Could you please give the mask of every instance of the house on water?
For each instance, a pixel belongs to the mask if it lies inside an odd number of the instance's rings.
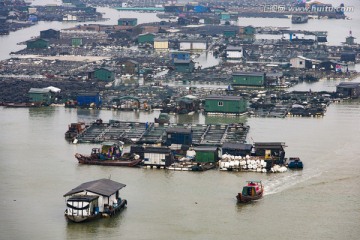
[[[40,31],[40,38],[43,39],[60,39],[60,31],[52,29],[50,29],[46,30]]]
[[[205,98],[205,111],[206,113],[213,112],[220,113],[239,114],[243,113],[247,111],[247,101],[243,98],[239,96],[228,96],[214,95],[210,95]]]
[[[154,40],[154,39],[156,35],[152,33],[146,33],[138,35],[137,40],[138,43],[141,44],[149,43],[153,44]]]
[[[194,148],[195,153],[196,153],[195,157],[195,161],[199,163],[214,163],[218,161],[221,158],[222,154],[221,148],[214,146],[199,146]]]
[[[266,74],[263,72],[233,72],[232,77],[232,86],[235,87],[246,87],[261,88],[265,87],[266,83]]]
[[[169,146],[173,144],[181,145],[185,145],[189,146],[192,145],[192,135],[193,133],[191,129],[189,128],[170,127],[166,129],[166,140],[165,144],[168,146]]]
[[[121,73],[124,74],[132,74],[130,75],[138,74],[140,69],[140,63],[134,60],[129,59],[124,62],[121,63]]]
[[[44,49],[48,48],[50,44],[49,42],[50,41],[45,39],[39,38],[37,39],[26,41],[27,49]]]
[[[222,146],[222,153],[224,154],[228,154],[234,156],[240,156],[244,157],[247,155],[251,155],[251,153],[253,146],[252,144],[240,143],[229,142],[225,142]]]
[[[29,93],[28,91],[29,98],[31,103],[34,103],[40,105],[47,105],[51,104],[53,100],[51,90],[47,88],[30,88]]]
[[[360,82],[340,82],[336,87],[336,92],[339,94],[343,95],[344,97],[355,98],[359,98],[360,96]]]
[[[271,162],[266,166],[270,167],[275,164],[284,164],[285,158],[285,147],[286,147],[285,143],[281,142],[255,142],[253,151],[255,156],[265,157],[263,158],[265,159],[263,160]]]
[[[88,78],[89,76],[89,79],[97,79],[95,80],[110,82],[115,80],[115,74],[113,70],[109,68],[105,67],[103,67],[99,68],[94,70],[95,71],[89,72]]]
[[[174,68],[176,72],[188,73],[193,72],[195,67],[195,63],[191,60],[190,59],[184,60],[179,59],[175,59],[173,60],[174,64]]]
[[[102,100],[99,92],[87,92],[83,93],[79,93],[77,96],[77,105],[80,107],[90,107],[94,106],[98,107],[101,106],[102,102]]]
[[[144,160],[143,164],[146,166],[153,167],[167,167],[171,165],[174,161],[174,157],[170,148],[166,147],[148,146],[138,146],[136,147],[132,147],[131,152],[131,153],[135,153],[139,155]]]
[[[127,185],[117,182],[113,181],[109,179],[100,179],[98,180],[86,182],[67,192],[64,196],[66,199],[66,203],[67,207],[65,212],[65,216],[70,220],[76,222],[80,222],[90,220],[99,217],[104,214],[111,216],[120,208],[127,204],[127,200],[121,199],[119,191]]]
[[[137,18],[119,18],[118,21],[118,25],[121,26],[136,26],[137,24]]]

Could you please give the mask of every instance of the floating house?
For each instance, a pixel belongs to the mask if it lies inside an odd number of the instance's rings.
[[[226,29],[228,30],[224,30],[223,34],[225,38],[236,37],[237,31],[234,29]]]
[[[170,148],[164,147],[149,147],[147,146],[143,148],[144,163],[143,161],[143,166],[160,167],[167,167],[171,165],[174,161],[174,157],[172,153]]]
[[[155,38],[154,41],[154,49],[160,51],[167,51],[169,48],[169,40],[167,39],[159,38]]]
[[[243,113],[247,111],[247,101],[243,98],[239,96],[217,96],[214,95],[206,97],[205,102],[205,112],[210,113],[208,112],[224,113],[239,114]]]
[[[225,50],[225,55],[226,59],[231,60],[239,60],[243,58],[244,56],[244,52],[243,47],[239,46],[227,46],[227,48]]]
[[[38,39],[26,41],[27,49],[44,49],[48,48],[50,44],[49,45],[49,41],[45,39],[40,38]]]
[[[170,146],[171,145],[173,144],[184,145],[190,146],[192,143],[192,130],[189,128],[182,128],[176,127],[172,127],[167,129],[166,130],[166,145]]]
[[[97,79],[95,80],[110,82],[115,80],[115,73],[111,69],[104,67],[100,67],[102,68],[95,69],[94,71],[90,72],[89,73],[88,77],[91,79]]]
[[[248,155],[251,155],[251,153],[253,146],[252,144],[238,143],[229,142],[225,142],[222,146],[222,153],[224,154],[228,154],[234,156],[240,156],[244,157]]]
[[[121,64],[122,73],[125,74],[138,74],[139,72],[140,66],[139,62],[130,59],[126,61]]]
[[[137,40],[139,44],[151,43],[152,44],[154,43],[154,39],[156,35],[152,33],[146,33],[138,35]]]
[[[285,147],[286,147],[285,143],[281,142],[255,142],[254,145],[254,149],[253,151],[255,156],[259,156],[264,157],[265,162],[266,161],[270,161],[272,163],[267,166],[271,166],[274,164],[284,164],[285,158]]]
[[[189,73],[194,71],[195,63],[191,60],[190,59],[184,60],[179,59],[175,59],[173,60],[174,64],[174,70],[178,72]]]
[[[201,163],[214,163],[218,161],[221,157],[222,155],[221,148],[214,146],[198,146],[200,147],[195,147],[194,150],[196,153],[195,157],[195,161]]]
[[[195,96],[191,95],[187,95],[183,97],[177,99],[177,106],[178,112],[176,113],[182,114],[186,114],[190,112],[194,112],[198,111],[200,107],[200,103],[199,99]]]
[[[179,41],[180,45],[179,46],[179,50],[192,51],[205,51],[207,48],[207,42],[206,40],[194,39],[184,39],[186,40],[181,40]]]
[[[354,62],[355,64],[356,60],[356,53],[354,52],[343,52],[342,54],[341,52],[340,61],[343,62]]]
[[[169,54],[171,54],[171,58],[173,61],[174,63],[174,60],[190,60],[190,52],[188,51],[173,51]]]
[[[339,94],[341,94],[345,97],[354,98],[359,98],[360,96],[360,82],[342,82],[337,85],[336,88],[336,92]]]
[[[30,100],[30,102],[39,104],[40,105],[44,104],[47,105],[48,105],[52,103],[52,94],[50,89],[44,88],[30,88],[30,89],[28,93]]]
[[[232,86],[237,87],[264,87],[266,83],[266,74],[263,72],[233,72],[232,77]]]
[[[66,200],[67,207],[65,211],[65,216],[70,220],[76,222],[81,222],[86,221],[100,217],[103,215],[110,216],[123,207],[127,204],[126,200],[120,198],[120,194],[119,191],[127,185],[117,182],[113,181],[109,179],[100,179],[94,181],[86,182],[69,191],[64,196]]]
[[[58,31],[53,29],[50,29],[46,30],[40,31],[40,38],[45,39],[60,39],[60,31]]]
[[[137,24],[137,18],[119,18],[118,21],[118,25],[121,26],[136,26]]]
[[[102,100],[100,95],[99,92],[88,92],[86,93],[79,93],[77,97],[77,103],[79,107],[90,107],[94,105],[97,107],[98,107],[102,104]]]
[[[290,64],[292,68],[303,69],[311,69],[313,65],[313,63],[312,65],[313,60],[302,56],[298,56],[294,58],[291,58],[290,60]]]
[[[165,5],[164,6],[164,11],[167,12],[180,13],[184,12],[186,8],[185,9],[185,4],[167,4]]]
[[[79,47],[83,45],[83,38],[71,38],[71,46],[75,47]]]

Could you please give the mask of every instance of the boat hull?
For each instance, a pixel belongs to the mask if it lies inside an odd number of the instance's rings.
[[[236,196],[238,203],[245,203],[260,199],[261,199],[263,195],[263,191],[259,192],[261,193],[254,195],[256,196],[246,196],[241,193],[237,193],[239,194]]]
[[[77,153],[75,156],[80,164],[96,165],[109,166],[115,166],[130,167],[134,167],[140,164],[143,161],[140,159],[128,159],[130,160],[122,159],[106,160],[102,160],[89,156],[85,156]]]

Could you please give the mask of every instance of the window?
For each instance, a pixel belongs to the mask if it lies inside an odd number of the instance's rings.
[[[303,61],[300,61],[299,64],[302,65],[303,63]]]
[[[223,106],[223,102],[221,101],[219,101],[218,104],[218,106]]]

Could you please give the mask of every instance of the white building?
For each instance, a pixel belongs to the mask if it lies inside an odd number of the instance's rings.
[[[237,60],[235,59],[240,59],[244,57],[243,47],[237,46],[228,46],[225,51],[226,55],[226,58],[231,60],[232,59]]]
[[[199,40],[196,39],[192,40],[180,40],[180,43],[179,50],[190,51],[203,51],[207,50],[207,41],[205,40]]]

